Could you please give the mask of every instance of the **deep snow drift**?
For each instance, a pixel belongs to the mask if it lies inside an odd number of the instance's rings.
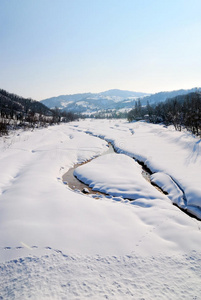
[[[189,135],[159,126],[139,123],[130,123],[118,120],[114,121],[83,121],[26,132],[14,132],[8,137],[0,137],[0,276],[0,299],[71,299],[100,298],[120,299],[199,299],[201,291],[198,280],[201,275],[201,260],[200,256],[201,244],[201,222],[191,218],[172,204],[173,198],[176,203],[176,190],[186,205],[200,205],[200,163],[199,140]],[[162,182],[173,195],[169,198],[159,193],[140,175],[141,169],[130,157],[120,154],[118,167],[113,154],[105,165],[106,158],[100,157],[85,165],[84,178],[93,177],[93,183],[98,184],[102,175],[102,187],[107,190],[114,187],[119,197],[103,197],[98,200],[71,190],[61,180],[63,174],[76,163],[85,161],[97,156],[108,149],[105,141],[92,135],[103,137],[111,141],[118,150],[142,160],[154,171],[158,172],[158,177],[153,180]],[[118,191],[126,193],[125,188],[135,194],[135,201],[122,200]],[[100,171],[96,173],[91,165],[100,159]],[[169,185],[169,177],[175,183],[176,189]],[[185,192],[186,198],[182,198],[181,189]],[[122,168],[128,170],[122,172]],[[130,178],[132,171],[134,176]]]

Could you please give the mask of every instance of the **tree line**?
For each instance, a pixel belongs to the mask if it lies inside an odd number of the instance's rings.
[[[182,128],[186,128],[189,131],[196,135],[201,135],[201,92],[194,92],[184,95],[180,95],[154,105],[147,104],[146,106],[142,106],[140,100],[135,103],[135,107],[129,112],[127,117],[128,121],[139,120],[145,120],[154,123],[163,123],[166,125],[174,125],[175,129],[181,131]]]
[[[29,98],[27,99],[22,97],[15,94],[10,93],[4,90],[0,89],[0,135],[4,135],[7,134],[9,129],[26,128],[30,128],[41,127],[50,125],[54,124],[58,124],[61,122],[67,122],[72,121],[80,117],[70,112],[65,112],[61,111],[57,108],[53,109],[48,108],[43,104],[38,101]]]

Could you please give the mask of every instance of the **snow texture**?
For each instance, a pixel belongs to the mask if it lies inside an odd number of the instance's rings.
[[[5,263],[0,264],[0,274],[1,282],[0,299],[106,299],[134,299],[138,300],[143,299],[149,300],[156,299],[169,299],[173,300],[184,299],[200,299],[201,288],[200,285],[200,277],[201,255],[197,253],[193,253],[190,257],[186,255],[148,257],[146,258],[135,254],[122,256],[109,256],[103,257],[98,255],[94,256],[78,256],[66,255],[60,251],[49,248],[47,254],[39,257],[35,256],[26,256],[22,258],[15,259]]]
[[[201,290],[199,282],[201,275],[201,222],[190,217],[171,203],[183,197],[187,209],[190,207],[199,212],[201,187],[200,182],[201,177],[199,139],[185,133],[161,126],[142,123],[128,123],[124,121],[88,120],[31,131],[14,131],[7,137],[0,137],[0,292],[0,299],[122,299],[200,299]],[[101,182],[103,188],[111,195],[97,199],[79,192],[72,191],[61,179],[64,173],[75,164],[87,161],[98,156],[107,150],[107,142],[100,137],[112,142],[117,151],[125,154],[112,154],[95,159],[78,170],[83,170],[83,178],[91,181],[94,186]],[[145,163],[154,172],[161,172],[152,179],[157,181],[171,194],[169,198],[156,191],[141,175],[141,169],[131,157],[135,157]],[[122,192],[130,196],[135,195],[132,202],[122,198]],[[111,189],[115,189],[115,194],[110,193]],[[93,163],[97,169],[94,174]]]

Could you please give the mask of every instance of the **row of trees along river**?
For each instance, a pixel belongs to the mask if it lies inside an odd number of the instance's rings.
[[[175,129],[181,131],[182,128],[185,128],[192,133],[201,136],[201,92],[195,92],[189,94],[177,96],[173,98],[169,99],[168,98],[165,102],[161,102],[157,104],[151,105],[148,102],[146,106],[142,106],[140,100],[137,101],[134,108],[129,112],[127,117],[129,121],[138,120],[146,120],[153,123],[163,123],[166,125],[174,125]]]

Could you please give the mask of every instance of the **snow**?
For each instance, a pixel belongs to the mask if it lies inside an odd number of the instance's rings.
[[[200,276],[199,263],[201,259],[201,255],[197,253],[193,253],[190,257],[186,255],[164,256],[150,257],[146,259],[138,255],[112,256],[102,257],[98,255],[92,256],[71,256],[54,249],[48,248],[45,255],[32,257],[28,256],[10,261],[0,266],[0,277],[2,280],[0,296],[4,299],[109,299],[113,299],[117,300],[126,299],[144,299],[148,300],[155,299],[200,299]],[[27,272],[23,272],[25,268]],[[5,250],[8,252],[12,250]]]
[[[168,202],[168,198],[164,196],[145,180],[142,175],[142,169],[140,165],[136,163],[133,159],[123,154],[108,154],[101,157],[96,158],[87,164],[81,166],[74,170],[74,174],[77,178],[88,185],[93,189],[113,196],[119,196],[124,198],[135,199],[143,198],[150,199],[164,199]]]
[[[197,211],[196,215],[201,218],[201,211],[198,209],[201,208],[201,186],[200,182],[201,174],[201,154],[200,139],[191,135],[190,133],[176,131],[171,127],[168,128],[161,125],[150,124],[143,122],[130,123],[123,121],[121,122],[111,121],[108,126],[104,126],[102,121],[98,121],[99,125],[93,122],[87,121],[84,125],[80,123],[80,127],[84,131],[99,137],[104,138],[112,143],[117,151],[128,155],[134,157],[140,161],[144,162],[147,167],[154,173],[161,172],[171,177],[178,187],[183,191],[186,202],[185,209],[193,209]]]
[[[168,196],[172,201],[172,202],[178,205],[182,208],[185,208],[185,201],[183,192],[181,190],[171,178],[170,176],[161,172],[155,172],[151,177],[151,181],[153,182],[165,192],[169,193],[168,194]]]
[[[88,103],[85,101],[80,101],[75,103],[77,104],[75,105],[83,106],[84,107],[88,107]],[[92,106],[93,108],[93,105]]]
[[[184,133],[179,133],[169,128],[142,123],[128,123],[124,121],[88,120],[31,131],[20,131],[12,132],[9,137],[0,137],[0,299],[102,299],[199,299],[201,292],[200,284],[201,268],[200,246],[201,242],[201,222],[188,216],[172,204],[172,199],[183,190],[185,194],[188,207],[193,204],[200,205],[200,155],[198,139]],[[112,195],[98,199],[71,190],[61,179],[64,173],[75,164],[95,158],[108,149],[106,141],[98,137],[104,138],[111,141],[120,154],[108,154],[93,160],[77,170],[86,180],[90,180],[94,186],[101,183],[103,189]],[[173,198],[161,194],[145,181],[141,174],[141,169],[130,156],[143,160],[153,171],[165,174],[156,179],[166,186]],[[127,196],[133,196],[137,200],[131,201],[122,198],[122,191]],[[94,172],[94,167],[100,168],[98,173]],[[168,185],[171,180],[176,184]],[[115,194],[110,192],[115,188]]]
[[[66,102],[64,101],[60,103],[62,104],[61,105],[63,108],[66,107],[74,102],[75,101],[70,101]]]

